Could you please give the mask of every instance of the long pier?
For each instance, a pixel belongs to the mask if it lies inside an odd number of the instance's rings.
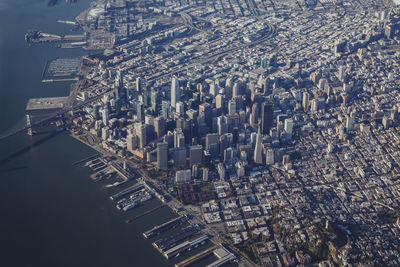
[[[112,89],[108,89],[108,90],[96,96],[89,99],[83,103],[69,108],[67,108],[52,115],[39,121],[32,123],[30,124],[32,125],[22,127],[7,134],[0,136],[0,141],[6,139],[24,131],[26,131],[30,128],[42,125],[51,121],[69,112],[74,110],[79,109],[90,103],[99,99],[105,94],[109,92]]]
[[[141,185],[140,183],[131,186],[111,196],[110,197],[111,200],[115,200],[124,196],[130,193],[138,190],[144,187],[142,183]]]
[[[135,218],[128,219],[124,222],[129,223],[130,223],[144,216],[154,212],[155,211],[161,208],[166,206],[165,204],[161,204],[163,205],[158,206],[147,211],[134,217]]]
[[[180,262],[176,264],[175,263],[175,267],[185,267],[198,261],[208,256],[214,252],[214,250],[218,249],[220,247],[219,245],[215,245],[215,246],[209,248],[195,255]]]
[[[143,236],[146,238],[150,238],[158,234],[168,230],[187,221],[187,217],[185,215],[181,215],[183,216],[180,216],[171,220],[160,225],[158,225],[147,231],[143,233]]]

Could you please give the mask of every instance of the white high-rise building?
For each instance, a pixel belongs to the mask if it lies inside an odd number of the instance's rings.
[[[289,118],[287,119],[285,119],[284,124],[284,129],[286,133],[291,134],[293,133],[293,119]]]
[[[179,101],[176,103],[176,113],[182,116],[184,115],[184,106],[183,102]]]
[[[108,108],[103,108],[102,111],[102,120],[104,125],[107,126],[109,121],[109,112]]]
[[[172,78],[171,87],[171,106],[175,108],[178,101],[180,101],[180,89],[179,80],[175,77]]]

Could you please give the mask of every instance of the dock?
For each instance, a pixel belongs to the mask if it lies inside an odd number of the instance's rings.
[[[135,218],[128,219],[124,222],[129,223],[130,223],[146,215],[150,214],[159,209],[166,206],[167,205],[163,204],[159,206],[158,206],[147,211],[134,217]]]
[[[199,237],[191,240],[186,241],[164,252],[163,255],[168,259],[179,256],[180,254],[181,253],[187,250],[189,250],[200,245],[204,244],[209,238],[207,235],[203,235]]]
[[[111,196],[110,197],[111,200],[115,200],[133,192],[141,189],[145,187],[141,184],[136,184],[134,185],[129,187]]]
[[[73,21],[65,20],[57,20],[58,23],[66,24],[76,26],[78,26],[78,23]]]
[[[194,263],[210,255],[217,249],[221,246],[217,245],[216,245],[214,246],[209,248],[195,255],[180,262],[176,264],[175,263],[175,267],[184,267]]]
[[[171,235],[165,238],[153,242],[153,246],[162,253],[177,245],[177,243],[184,239],[192,236],[198,233],[200,229],[196,226],[190,226],[188,227],[183,229],[178,232]]]
[[[236,257],[224,247],[221,245],[216,245],[201,252],[195,255],[176,264],[175,263],[175,267],[184,267],[197,262],[198,261],[208,256],[213,253],[218,259],[212,263],[206,266],[209,267],[217,267],[227,263],[235,259],[236,259]]]
[[[101,154],[96,153],[98,154],[95,154],[93,155],[78,161],[73,163],[72,165],[75,166],[82,163],[93,159],[99,156]]]
[[[112,161],[111,166],[124,180],[129,180],[133,178],[134,176],[128,169],[124,169],[119,163],[113,162]]]
[[[26,107],[26,111],[45,110],[56,109],[60,109],[64,108],[67,103],[68,99],[67,95],[66,97],[58,97],[38,98],[33,98],[29,99],[29,100]]]
[[[185,215],[181,215],[183,216],[180,216],[171,220],[160,225],[158,225],[147,231],[143,233],[143,236],[148,239],[163,232],[182,224],[187,221],[187,217]]]

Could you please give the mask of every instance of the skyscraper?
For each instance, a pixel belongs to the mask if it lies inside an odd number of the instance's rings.
[[[166,170],[168,167],[168,143],[164,143],[166,142],[162,143],[158,143],[157,146],[157,167],[162,170]]]
[[[107,107],[104,107],[102,110],[102,120],[104,125],[107,126],[109,121],[109,111]]]
[[[256,137],[256,141],[254,153],[254,162],[257,164],[261,164],[263,163],[262,154],[262,150],[261,135],[260,128],[258,128],[258,132]]]
[[[273,125],[273,104],[264,102],[262,105],[261,112],[261,133],[263,134],[268,134]]]
[[[190,166],[193,166],[195,164],[201,164],[202,162],[203,151],[203,147],[200,145],[194,145],[196,146],[191,146],[189,150],[189,162]]]
[[[180,89],[179,80],[175,77],[172,78],[171,87],[171,106],[175,108],[178,101],[180,101]]]
[[[154,119],[154,125],[155,133],[157,134],[157,138],[158,138],[162,137],[165,133],[165,120],[163,116],[160,116]]]

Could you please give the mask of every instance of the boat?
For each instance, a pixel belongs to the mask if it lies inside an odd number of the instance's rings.
[[[124,210],[125,212],[137,206],[137,202],[135,201],[131,203],[123,208],[123,212]]]

